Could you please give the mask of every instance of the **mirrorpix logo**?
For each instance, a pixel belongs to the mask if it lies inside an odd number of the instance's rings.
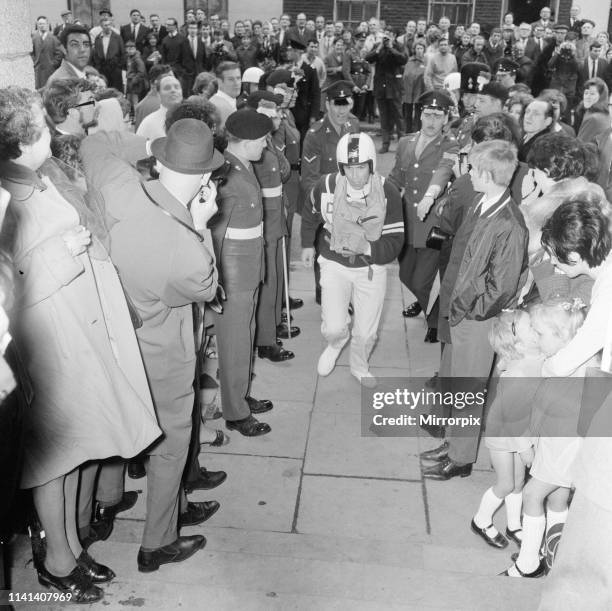
[[[428,390],[424,387],[423,380],[418,380],[421,384],[395,388],[385,391],[370,392],[368,397],[363,397],[364,416],[369,430],[381,435],[406,436],[416,434],[416,428],[422,426],[452,426],[462,428],[481,426],[482,417],[460,412],[471,407],[480,408],[486,403],[486,390],[470,392]],[[436,411],[448,412],[451,407],[453,415],[439,415]]]

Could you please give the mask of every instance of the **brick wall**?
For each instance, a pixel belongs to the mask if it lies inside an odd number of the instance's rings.
[[[381,0],[380,13],[380,17],[386,21],[387,25],[394,27],[399,27],[403,29],[408,20],[426,19],[428,14],[428,4],[427,0],[411,0],[408,2],[405,0]]]
[[[306,3],[302,0],[283,0],[283,12],[289,14],[292,19],[292,23],[294,23],[296,16],[301,12],[305,12],[309,18],[313,19],[317,15],[322,15],[329,20],[333,19],[334,0],[310,0]]]
[[[481,31],[490,32],[492,28],[500,26],[502,5],[501,0],[475,0],[475,4],[474,21],[481,25]]]

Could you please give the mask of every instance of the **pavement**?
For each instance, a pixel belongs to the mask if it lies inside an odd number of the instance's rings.
[[[301,335],[284,343],[297,354],[295,359],[278,365],[256,358],[252,395],[273,400],[275,409],[260,418],[272,426],[271,434],[249,439],[230,431],[231,444],[202,453],[200,460],[208,469],[228,472],[227,482],[213,491],[195,491],[189,498],[196,501],[218,499],[222,509],[203,525],[182,529],[183,534],[205,534],[207,546],[184,563],[165,565],[152,574],[138,573],[136,562],[145,512],[146,480],[126,480],[127,489],[140,491],[136,506],[118,517],[110,540],[92,545],[91,555],[114,570],[118,577],[105,587],[105,599],[91,608],[114,610],[132,606],[148,610],[316,610],[495,611],[536,610],[543,581],[505,578],[496,575],[509,566],[513,545],[502,551],[490,548],[470,531],[470,522],[482,493],[494,480],[484,448],[471,477],[439,482],[422,479],[418,453],[439,443],[426,436],[384,438],[361,436],[360,384],[350,375],[345,348],[332,375],[318,378],[315,365],[323,346],[320,330],[320,308],[315,304],[313,274],[299,263],[299,240],[295,240],[292,256],[291,294],[304,300],[304,307],[294,312],[294,323],[301,327]],[[431,376],[438,367],[440,346],[422,343],[426,328],[424,318],[404,319],[400,310],[414,299],[399,283],[397,265],[391,265],[378,342],[371,357],[372,372],[379,377]],[[27,538],[21,537],[15,545],[12,575],[14,591],[39,592]],[[394,159],[392,153],[379,157],[379,169],[386,175]],[[60,609],[62,605],[17,605],[17,609]],[[494,518],[498,529],[505,529],[503,510]]]

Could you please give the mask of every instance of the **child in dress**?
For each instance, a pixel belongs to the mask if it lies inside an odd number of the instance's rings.
[[[521,521],[522,491],[525,479],[525,465],[529,466],[533,459],[533,440],[524,434],[528,427],[531,401],[537,390],[538,379],[544,357],[537,344],[537,336],[531,326],[529,314],[524,310],[504,310],[493,322],[489,335],[489,340],[498,358],[497,370],[500,376],[493,401],[487,415],[485,444],[490,452],[491,460],[496,476],[496,482],[482,496],[478,510],[471,524],[472,531],[482,537],[486,543],[499,549],[507,547],[509,538],[521,546]],[[493,515],[504,501],[507,519],[506,538],[493,526]],[[520,383],[507,378],[523,378]]]
[[[582,385],[572,378],[550,378],[544,380],[538,389],[532,414],[531,431],[540,435],[530,473],[531,478],[523,490],[523,525],[521,549],[513,565],[501,574],[514,577],[539,577],[551,566],[555,551],[567,514],[569,497],[572,480],[570,470],[580,446],[580,439],[576,434],[572,437],[547,437],[546,434],[567,434],[576,428]],[[531,326],[539,337],[539,347],[546,357],[550,357],[570,342],[584,320],[584,305],[579,299],[572,302],[560,301],[534,305],[530,311]],[[540,549],[546,529],[546,558],[540,558]],[[573,376],[580,377],[584,372],[579,369]]]

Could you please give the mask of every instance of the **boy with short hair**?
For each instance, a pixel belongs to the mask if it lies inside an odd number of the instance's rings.
[[[505,141],[493,140],[480,143],[473,148],[468,158],[470,174],[474,189],[481,194],[476,198],[454,240],[450,259],[460,261],[460,267],[450,300],[449,320],[452,343],[445,346],[440,373],[440,377],[471,378],[467,383],[461,382],[461,391],[481,392],[491,372],[495,353],[487,340],[492,319],[504,309],[515,307],[527,274],[527,255],[528,231],[519,208],[512,198],[508,187],[518,164],[516,147]],[[446,480],[458,475],[469,476],[477,455],[480,427],[461,433],[459,428],[449,427],[446,432],[446,440],[442,446],[421,455],[423,459],[437,461],[436,465],[424,470],[424,476],[433,479]],[[473,416],[482,422],[483,405],[458,410],[453,407],[453,416]],[[454,383],[453,390],[459,390]]]

